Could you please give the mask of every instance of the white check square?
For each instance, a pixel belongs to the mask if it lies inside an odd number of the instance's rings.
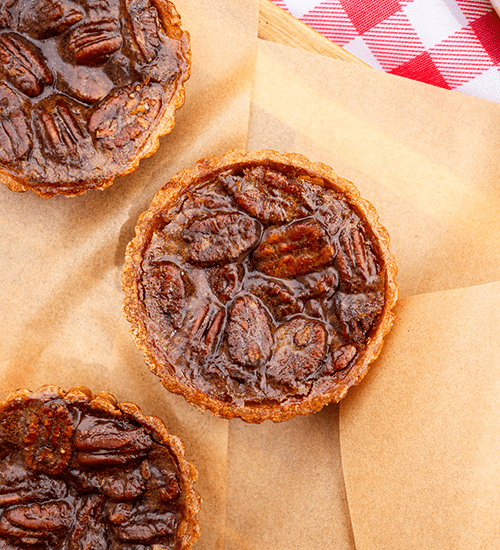
[[[493,67],[479,75],[468,82],[456,88],[454,90],[469,95],[496,102],[500,102],[500,72],[498,67]]]
[[[402,8],[418,36],[426,49],[431,48],[468,25],[467,19],[455,2],[451,2],[444,0],[413,0],[415,1]]]

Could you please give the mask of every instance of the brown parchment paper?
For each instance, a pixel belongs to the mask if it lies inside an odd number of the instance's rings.
[[[45,383],[57,384],[66,389],[83,383],[96,392],[104,390],[113,393],[119,401],[135,401],[145,412],[162,417],[170,430],[184,440],[188,457],[199,469],[197,488],[203,499],[200,521],[203,533],[197,548],[223,548],[226,502],[225,488],[228,435],[228,423],[198,412],[165,391],[156,377],[149,372],[131,339],[128,323],[123,319],[120,280],[126,245],[133,236],[135,224],[140,213],[146,209],[157,190],[176,172],[206,155],[222,154],[230,147],[244,147],[246,143],[251,89],[256,51],[258,3],[245,0],[175,0],[184,28],[190,32],[193,62],[192,75],[186,86],[186,104],[178,113],[176,127],[171,134],[162,138],[158,152],[151,159],[145,159],[134,174],[119,179],[106,192],[91,192],[74,200],[61,197],[43,200],[30,193],[16,194],[0,186],[0,383],[3,394],[21,387],[35,389]]]
[[[496,549],[500,548],[500,429],[500,363],[499,359],[500,283],[451,290],[406,298],[397,307],[398,321],[386,346],[383,359],[368,375],[363,388],[355,388],[341,406],[341,442],[349,504],[358,550],[381,548],[389,550],[438,548],[443,550]]]
[[[175,1],[192,39],[193,75],[187,85],[187,98],[172,134],[163,138],[156,156],[142,161],[137,173],[117,180],[107,191],[70,199],[56,197],[49,200],[0,188],[0,318],[0,380],[2,392],[54,382],[67,389],[76,383],[113,393],[120,401],[132,400],[148,414],[158,414],[186,444],[188,458],[199,468],[198,488],[203,500],[200,518],[202,536],[195,548],[206,550],[370,549],[391,548],[380,532],[390,524],[393,541],[405,541],[396,548],[446,548],[453,527],[455,539],[474,543],[495,537],[477,539],[479,515],[494,498],[486,480],[500,475],[488,447],[498,426],[491,386],[485,392],[487,406],[482,410],[480,378],[474,379],[474,427],[488,426],[481,449],[438,447],[426,455],[434,477],[421,478],[422,466],[415,460],[404,481],[427,491],[408,492],[396,475],[389,490],[382,476],[369,476],[391,458],[370,415],[383,416],[383,426],[391,426],[392,442],[400,456],[416,457],[417,445],[428,443],[437,412],[444,411],[439,434],[453,433],[452,442],[482,433],[458,424],[466,418],[456,399],[467,402],[474,375],[465,346],[454,363],[465,372],[454,380],[453,391],[435,394],[440,408],[413,407],[411,421],[397,407],[399,392],[432,389],[428,377],[421,382],[416,372],[435,374],[445,367],[441,382],[452,379],[452,366],[432,350],[437,346],[432,327],[460,348],[462,341],[438,323],[453,316],[452,307],[444,308],[441,296],[472,292],[478,295],[498,292],[495,281],[500,281],[499,142],[500,107],[495,104],[257,40],[258,2],[245,0]],[[193,165],[198,158],[246,145],[250,149],[265,147],[298,152],[332,165],[341,176],[351,179],[379,211],[382,223],[388,228],[400,269],[401,304],[397,311],[397,329],[388,337],[386,349],[365,380],[343,407],[331,405],[317,414],[276,425],[247,426],[238,420],[227,422],[190,408],[180,397],[167,394],[156,377],[148,371],[129,334],[121,312],[123,296],[119,285],[125,249],[140,213],[147,208],[156,191],[178,170]],[[481,330],[475,328],[475,319],[465,307],[457,307],[452,323],[465,335],[490,331],[477,355],[496,358],[494,306],[487,308]],[[405,525],[413,510],[432,526],[433,544],[421,545],[415,517],[412,530]],[[376,384],[385,382],[394,404],[385,410]],[[452,474],[463,457],[468,467],[458,486]],[[414,325],[426,311],[429,339]],[[477,508],[461,507],[460,495],[474,496]],[[443,506],[441,515],[424,514],[426,504]],[[425,429],[403,437],[417,419]],[[418,342],[419,363],[406,357],[415,352],[410,343]],[[471,521],[452,522],[463,513],[474,511]],[[498,362],[491,362],[490,382],[494,380]],[[483,525],[493,527],[494,512]],[[373,510],[364,514],[367,500]]]

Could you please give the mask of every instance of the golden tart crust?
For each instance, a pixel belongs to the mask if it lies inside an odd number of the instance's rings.
[[[125,318],[131,323],[131,332],[148,365],[170,392],[183,395],[192,405],[227,419],[238,417],[252,424],[268,419],[278,422],[320,410],[326,404],[339,401],[353,385],[359,383],[382,348],[383,339],[393,324],[393,308],[397,299],[396,262],[389,250],[389,235],[381,225],[374,207],[362,198],[352,183],[336,175],[331,167],[310,161],[302,155],[268,150],[254,151],[232,150],[222,157],[201,159],[194,167],[178,173],[156,194],[148,210],[138,219],[135,238],[128,244],[122,280]]]
[[[197,476],[196,468],[185,460],[185,447],[179,438],[170,434],[162,420],[153,416],[145,416],[137,405],[128,402],[118,403],[112,395],[106,392],[94,394],[84,386],[75,387],[66,392],[54,385],[46,385],[35,391],[19,390],[8,395],[0,404],[0,510],[0,539],[2,548],[34,547],[49,550],[95,548],[125,548],[189,550],[198,538],[200,531],[196,516],[200,508],[200,498],[193,486]]]
[[[189,34],[183,30],[175,6],[168,0],[105,0],[98,2],[82,2],[70,0],[20,0],[6,3],[0,8],[0,181],[16,192],[30,190],[42,197],[81,195],[91,189],[106,189],[117,176],[132,173],[138,166],[140,159],[151,156],[158,149],[160,137],[171,132],[175,125],[175,111],[185,103],[185,81],[190,77]]]

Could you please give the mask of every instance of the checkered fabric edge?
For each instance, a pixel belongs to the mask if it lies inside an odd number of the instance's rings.
[[[376,69],[450,90],[454,90],[500,103],[500,18],[488,0],[373,0],[369,2],[363,0],[272,0],[275,4]]]

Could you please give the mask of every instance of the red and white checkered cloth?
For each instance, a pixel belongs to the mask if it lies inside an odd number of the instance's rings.
[[[390,73],[500,103],[500,19],[489,0],[271,0],[276,4],[374,68]]]

